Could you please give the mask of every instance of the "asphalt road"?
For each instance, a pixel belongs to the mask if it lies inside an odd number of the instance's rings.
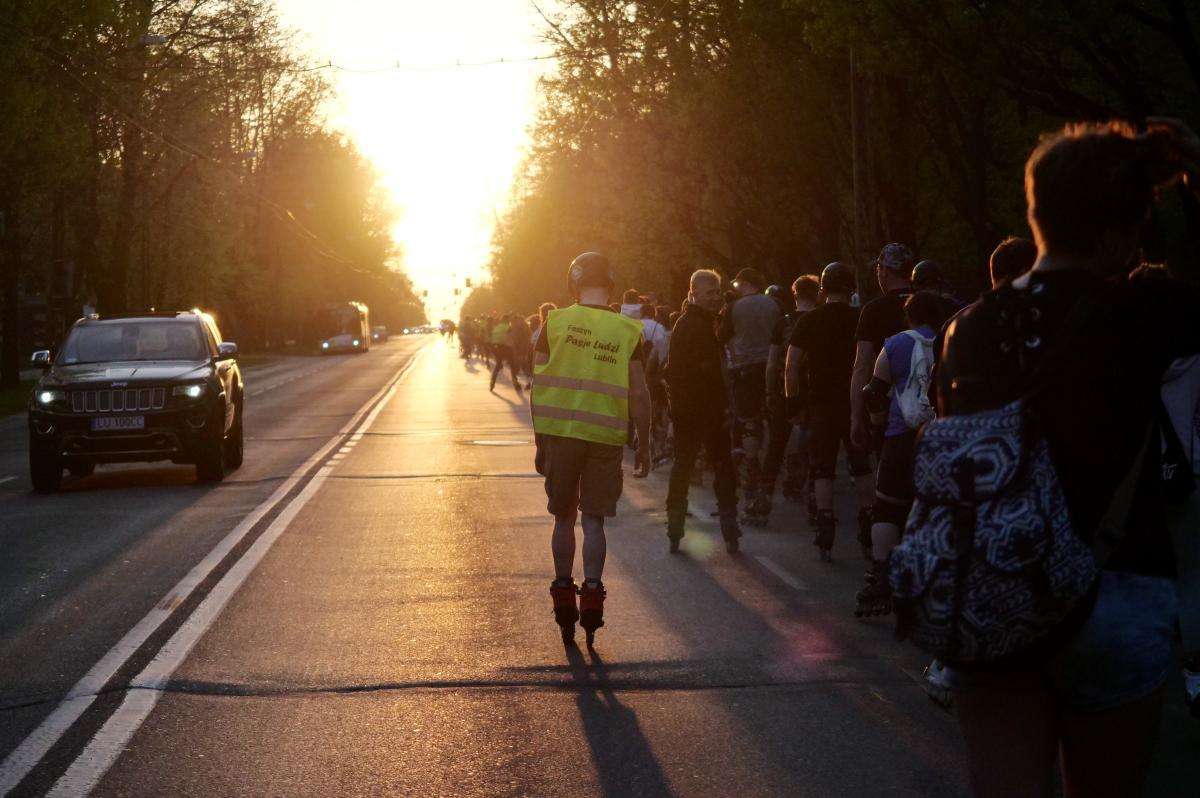
[[[962,748],[952,716],[929,703],[919,685],[922,656],[892,639],[888,621],[857,622],[851,612],[864,567],[849,522],[842,525],[831,566],[818,561],[796,508],[785,507],[766,530],[747,530],[740,556],[728,556],[709,514],[711,494],[698,490],[682,556],[667,554],[662,506],[666,469],[643,481],[628,479],[618,518],[609,527],[606,621],[594,653],[563,649],[549,608],[549,527],[541,481],[534,472],[527,408],[507,386],[490,395],[482,367],[460,361],[446,341],[399,339],[367,355],[297,360],[247,373],[247,462],[219,487],[193,485],[190,466],[110,466],[50,497],[30,494],[21,421],[0,421],[0,754],[0,793],[69,795],[439,795],[956,796],[967,794]],[[1150,795],[1195,795],[1200,769],[1200,734],[1175,700],[1167,710]]]

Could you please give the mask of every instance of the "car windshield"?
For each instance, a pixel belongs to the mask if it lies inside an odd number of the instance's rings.
[[[59,363],[67,365],[86,363],[118,361],[181,360],[203,360],[209,353],[202,338],[199,326],[190,322],[130,320],[126,322],[81,325],[72,330],[57,359]]]

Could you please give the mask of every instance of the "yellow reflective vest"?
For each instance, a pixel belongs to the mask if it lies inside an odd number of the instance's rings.
[[[604,309],[597,309],[576,304],[568,308],[550,311],[543,334],[548,336],[549,361],[536,367],[531,404],[535,430],[542,433],[619,446],[627,441],[629,413],[629,363],[644,331],[641,322]]]

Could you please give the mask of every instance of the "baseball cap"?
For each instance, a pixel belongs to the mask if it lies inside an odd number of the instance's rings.
[[[757,269],[751,268],[744,268],[738,272],[732,284],[736,287],[740,287],[740,284],[747,283],[761,289],[765,289],[767,285],[766,279]]]
[[[913,265],[914,255],[908,247],[900,243],[889,243],[883,247],[877,259],[876,263],[890,271],[902,273],[906,278],[910,273]]]

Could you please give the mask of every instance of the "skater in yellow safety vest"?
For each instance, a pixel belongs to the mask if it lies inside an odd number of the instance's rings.
[[[568,271],[568,286],[577,304],[550,312],[534,352],[534,375],[531,406],[537,443],[536,468],[544,477],[549,512],[556,518],[551,546],[556,576],[550,588],[556,621],[561,627],[564,643],[573,644],[575,622],[584,627],[590,647],[596,629],[603,625],[604,588],[601,579],[606,555],[605,518],[614,516],[622,488],[622,459],[631,416],[635,423],[638,442],[634,476],[643,477],[648,474],[651,408],[645,378],[641,323],[612,311],[608,305],[615,283],[608,259],[592,251],[575,258]],[[573,575],[576,518],[582,512],[584,584],[576,591]]]

